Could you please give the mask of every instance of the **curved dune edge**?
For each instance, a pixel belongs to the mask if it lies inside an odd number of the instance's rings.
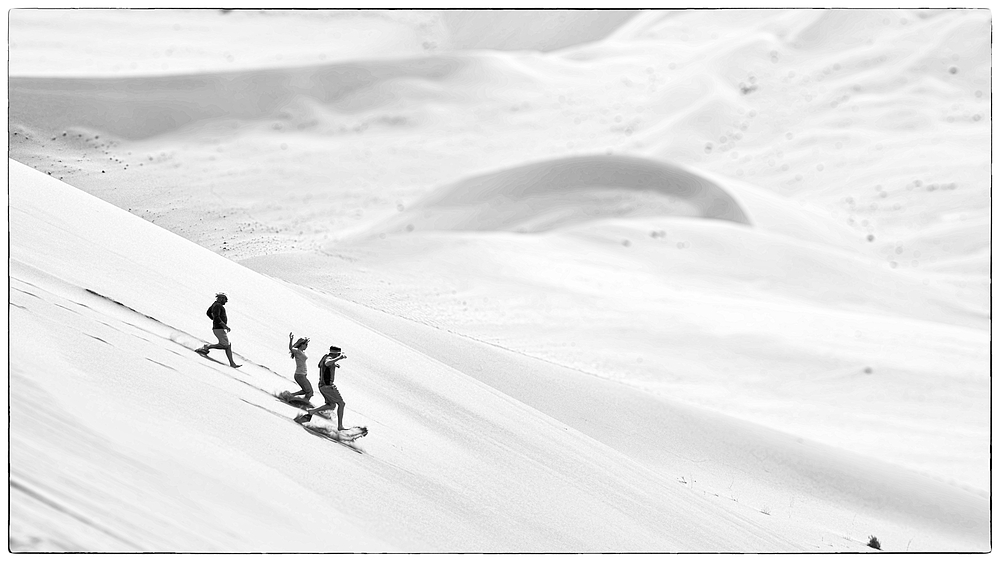
[[[450,8],[443,10],[325,10],[183,10],[49,9],[45,10],[15,9],[10,14],[11,76],[150,76],[219,70],[248,70],[354,60],[369,57],[396,57],[471,50],[528,51],[549,52],[601,41],[641,12],[634,10],[483,10]],[[115,36],[115,56],[94,56],[94,50],[73,48],[107,35]],[[151,49],[149,45],[164,45],[166,50]],[[130,33],[119,33],[125,27]]]
[[[191,125],[216,120],[248,120],[278,119],[293,122],[312,119],[317,108],[349,113],[369,110],[395,102],[399,88],[386,86],[407,81],[432,84],[447,80],[471,64],[466,57],[457,55],[348,62],[313,66],[178,75],[101,78],[10,77],[8,91],[11,123],[45,134],[56,134],[68,127],[90,129],[127,140],[140,140],[171,133]]]
[[[813,209],[749,184],[699,171],[695,172],[661,160],[626,155],[585,155],[540,161],[466,178],[441,188],[396,216],[367,231],[361,237],[380,236],[427,231],[500,231],[524,233],[537,233],[574,227],[594,221],[610,219],[666,216],[713,219],[752,227],[805,242],[851,252],[861,251],[862,242],[857,235]]]
[[[542,232],[598,219],[659,215],[689,216],[729,221],[745,225],[751,225],[749,217],[737,200],[717,183],[668,163],[638,157],[614,155],[592,155],[545,160],[463,179],[439,190],[392,220],[374,229],[375,234],[422,230],[437,230]]]

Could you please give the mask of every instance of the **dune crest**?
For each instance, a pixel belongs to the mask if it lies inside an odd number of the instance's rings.
[[[635,10],[530,10],[531,18],[526,20],[521,10],[441,10],[440,14],[442,25],[448,32],[447,46],[456,49],[532,50],[548,52],[600,40],[636,16],[639,12]]]
[[[401,96],[396,91],[402,87],[422,82],[433,84],[464,68],[468,62],[461,57],[427,57],[423,58],[337,64],[285,69],[272,69],[231,73],[213,73],[167,76],[107,78],[57,78],[11,77],[9,81],[9,99],[12,123],[32,127],[46,133],[58,133],[68,126],[87,127],[126,139],[138,140],[172,132],[195,123],[216,120],[288,120],[305,99],[334,111],[352,113],[389,105]]]
[[[594,155],[545,160],[465,179],[439,190],[387,224],[375,229],[377,233],[420,230],[488,230],[530,232],[542,232],[597,219],[665,215],[711,218],[749,225],[750,221],[740,204],[719,185],[703,177],[666,163],[631,156]]]

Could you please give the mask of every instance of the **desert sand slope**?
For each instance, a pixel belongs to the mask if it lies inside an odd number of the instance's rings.
[[[670,75],[663,81],[655,66],[649,80],[632,82],[657,97],[656,107],[682,107],[657,125],[636,119],[632,136],[648,153],[754,184],[824,209],[830,217],[871,239],[871,246],[888,266],[924,272],[950,263],[958,270],[974,261],[982,277],[988,269],[989,165],[990,12],[986,10],[873,10],[781,11],[724,10],[713,12],[686,11],[681,18],[650,11],[630,21],[599,47],[587,46],[565,52],[566,57],[588,61],[612,45],[622,59],[638,49],[652,49],[669,59]],[[979,305],[987,308],[985,285],[980,285]],[[961,285],[958,291],[970,297],[970,284]],[[950,262],[959,255],[973,259]]]
[[[926,272],[932,268],[986,271],[988,260],[988,147],[989,12],[981,10],[878,11],[738,10],[645,14],[607,40],[543,55],[532,53],[406,51],[391,57],[373,55],[323,63],[295,57],[277,66],[258,57],[258,67],[177,68],[168,76],[102,74],[82,71],[70,79],[56,62],[31,59],[40,46],[12,51],[11,156],[155,221],[201,244],[240,257],[270,253],[275,247],[312,246],[387,216],[456,179],[548,158],[609,153],[647,156],[740,180],[821,209],[890,267]],[[211,215],[195,227],[186,219],[191,212],[205,213],[202,198],[207,191],[219,198],[212,207],[240,221],[242,229],[225,237]],[[985,308],[989,291],[981,280],[954,279],[957,290]],[[49,73],[19,71],[23,57]],[[360,16],[353,24],[361,29],[380,19]],[[147,142],[124,144],[118,135]],[[238,14],[251,27],[252,14]],[[236,34],[241,26],[216,30]]]
[[[11,75],[25,76],[148,76],[212,71],[275,68],[364,59],[419,55],[455,50],[550,51],[602,39],[639,12],[627,10],[315,10],[98,10],[47,10],[15,9],[8,13],[10,24]],[[99,41],[111,33],[116,37],[114,43]]]
[[[542,161],[465,179],[443,186],[382,224],[374,225],[359,237],[363,240],[415,232],[454,231],[536,233],[569,229],[600,244],[619,238],[627,248],[639,237],[667,242],[667,230],[657,230],[659,223],[689,229],[686,241],[670,236],[679,249],[697,246],[708,251],[680,253],[665,261],[662,252],[645,252],[631,260],[633,268],[664,266],[663,276],[697,276],[699,285],[719,283],[735,288],[766,281],[777,295],[807,299],[854,308],[876,307],[902,315],[985,328],[987,320],[977,309],[922,283],[918,275],[888,271],[847,229],[811,205],[797,203],[740,182],[685,170],[669,163],[647,158],[595,155]],[[739,228],[672,219],[679,217],[695,217],[727,221],[743,227]],[[325,246],[328,254],[349,249],[353,240],[342,240]],[[617,223],[619,233],[595,225]],[[914,308],[914,294],[929,304]],[[517,240],[531,246],[536,240],[527,237]],[[719,232],[720,240],[710,240],[708,232]]]
[[[376,234],[419,230],[497,230],[533,233],[602,218],[660,215],[704,217],[744,224],[751,222],[738,202],[718,185],[699,176],[665,163],[632,157],[596,155],[543,161],[466,179],[445,188],[438,189],[427,198],[414,204],[388,224],[373,228]]]
[[[989,347],[988,320],[974,307],[909,271],[892,270],[844,235],[841,227],[817,211],[737,182],[705,178],[648,160],[619,157],[582,157],[541,162],[456,182],[441,189],[353,241],[328,244],[325,255],[295,253],[244,260],[252,268],[371,307],[658,394],[689,402],[911,469],[986,494],[989,486]],[[682,216],[672,208],[633,204],[634,192],[644,189],[650,198],[682,197],[706,184],[725,196],[753,224]],[[648,170],[672,171],[673,175],[649,178]],[[706,209],[688,205],[696,217]]]
[[[975,550],[984,548],[989,510],[987,498],[869,457],[864,457],[729,416],[690,406],[571,368],[563,367],[496,345],[455,334],[310,291],[309,297],[402,341],[471,376],[662,473],[674,475],[677,483],[734,509],[767,512],[769,516],[801,524],[807,519],[811,540],[819,539],[820,548],[832,547],[829,537],[847,537],[863,542],[873,532],[880,538],[883,549],[891,551]]]
[[[879,272],[850,259],[823,260],[831,256],[718,221],[661,220],[642,223],[592,225],[584,232],[553,233],[540,239],[516,234],[413,234],[346,249],[334,259],[308,254],[275,255],[248,260],[248,266],[383,311],[652,392],[699,405],[985,491],[989,485],[989,335],[986,331],[919,319],[907,311],[917,301],[932,309],[949,310],[917,282],[901,295],[881,288]],[[894,282],[888,286],[902,293],[908,285]],[[649,232],[666,232],[666,240],[650,237]]]
[[[278,66],[257,55],[258,66],[177,67],[170,75],[81,72],[69,78],[55,53],[71,49],[72,42],[19,47],[12,54],[10,156],[236,259],[291,249],[313,248],[368,229],[450,183],[535,162],[598,154],[638,155],[700,171],[701,176],[748,183],[820,213],[888,268],[907,270],[986,313],[989,300],[989,119],[989,12],[982,10],[873,11],[740,10],[643,14],[609,39],[546,54],[523,52],[421,50],[321,62],[291,57]],[[239,30],[256,26],[250,13],[239,13],[246,25],[217,28],[239,42]],[[361,16],[352,23],[360,29],[383,19]],[[22,58],[49,72],[19,70]],[[291,24],[273,29],[307,31]]]
[[[956,10],[687,10],[593,19],[590,11],[536,13],[510,31],[517,14],[480,12],[15,10],[11,12],[8,138],[11,173],[11,544],[19,549],[378,550],[638,550],[833,551],[863,549],[871,533],[895,551],[981,551],[990,549],[991,12]],[[313,337],[312,356],[332,342],[350,349],[343,382],[350,418],[371,427],[363,456],[300,431],[268,393],[292,385],[284,340],[289,330]],[[210,334],[201,315],[215,290],[230,291],[236,349],[248,365],[234,372],[186,352]],[[303,503],[321,504],[344,531],[316,536],[296,521]],[[39,393],[61,405],[44,416],[36,408]],[[332,467],[355,487],[322,477]]]
[[[9,12],[10,30],[11,74],[23,76],[148,76],[223,70],[241,70],[325,63],[369,57],[402,56],[432,52],[447,42],[448,30],[435,13],[414,11],[307,11],[285,10],[231,11],[200,9],[118,10],[111,9],[62,10],[13,9]],[[109,35],[116,37],[112,43],[102,40]]]
[[[141,140],[191,128],[194,124],[222,120],[230,123],[270,121],[285,121],[294,129],[312,129],[319,125],[318,117],[330,112],[359,113],[395,102],[415,84],[448,82],[469,69],[469,59],[458,56],[425,57],[340,63],[299,68],[278,68],[179,75],[105,78],[41,77],[11,77],[11,99],[18,110],[18,118],[45,133],[59,131],[69,122],[84,131],[96,130],[122,140]],[[55,140],[77,141],[86,136],[78,132]]]
[[[11,542],[19,549],[237,551],[523,551],[719,551],[789,551],[807,547],[768,528],[759,515],[732,513],[545,415],[426,356],[310,302],[280,282],[255,273],[12,161],[11,165],[11,436],[11,476],[15,522]],[[282,374],[285,326],[313,336],[315,342],[338,341],[349,351],[352,373],[341,375],[343,392],[350,396],[349,421],[371,427],[362,456],[306,433],[289,420],[295,410],[279,405],[268,393],[291,384]],[[204,328],[201,294],[228,288],[235,348],[245,365],[239,371],[213,363],[191,352]],[[327,517],[325,534],[301,524],[303,504]],[[53,531],[44,521],[55,516],[67,523]],[[43,412],[36,408],[40,395],[50,406]]]

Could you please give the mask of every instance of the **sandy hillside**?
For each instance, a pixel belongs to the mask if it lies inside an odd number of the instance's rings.
[[[286,524],[270,536],[245,528],[233,535],[225,518],[247,506],[224,492],[200,500],[199,508],[224,512],[208,529],[150,537],[109,516],[117,507],[99,497],[147,487],[138,475],[120,481],[121,466],[209,454],[213,468],[237,454],[253,467],[226,490],[286,481],[317,502],[334,502],[334,484],[315,490],[307,476],[317,438],[247,402],[291,416],[263,392],[292,383],[282,339],[291,329],[356,350],[359,417],[374,428],[362,455],[342,454],[352,477],[374,484],[333,511],[351,530],[351,551],[824,551],[861,550],[874,533],[888,551],[989,549],[990,361],[990,12],[985,10],[728,10],[671,12],[199,11],[16,11],[10,12],[9,147],[11,174],[11,331],[50,338],[39,354],[20,350],[31,338],[11,343],[12,504],[19,548],[250,550],[339,550],[324,537],[308,543]],[[235,376],[182,352],[205,336],[202,301],[221,288],[233,294],[247,329],[237,350],[254,365]],[[106,475],[85,498],[70,491],[81,482],[55,468],[36,475],[79,419],[101,445],[81,449],[73,461]],[[184,461],[149,493],[177,525],[193,510],[171,492],[188,481],[209,488],[211,470]],[[145,383],[126,391],[101,369],[100,325],[115,325],[116,347],[136,348],[120,365]],[[48,536],[37,523],[55,504],[74,521],[95,521],[108,541]],[[27,424],[30,393],[39,390],[65,403],[67,416],[42,432]],[[175,408],[145,413],[124,429],[124,399],[168,389]],[[213,434],[247,416],[265,438],[255,445]],[[76,373],[68,386],[34,375],[46,357]],[[162,385],[139,377],[154,368],[184,374],[184,385]],[[86,291],[91,288],[158,320],[133,318]],[[281,504],[282,494],[261,492],[251,513]],[[154,446],[136,444],[153,427],[174,436]],[[127,262],[149,273],[122,284]],[[403,496],[390,518],[380,498]],[[107,218],[72,216],[71,203]],[[109,461],[92,447],[124,451]],[[50,194],[59,204],[33,199],[32,190]]]
[[[11,549],[15,551],[354,552],[703,552],[796,552],[865,550],[865,531],[878,529],[882,541],[918,551],[981,549],[988,513],[987,500],[890,465],[674,403],[567,369],[395,319],[260,275],[13,161],[11,165]],[[294,385],[278,366],[286,363],[274,325],[294,325],[318,341],[350,342],[351,371],[339,384],[351,397],[347,422],[372,428],[354,451],[306,433],[291,420],[296,410],[280,404],[271,394]],[[194,355],[205,329],[189,296],[208,283],[227,286],[251,313],[232,316],[240,370]],[[317,533],[300,525],[303,503],[324,514],[329,530]],[[607,400],[625,409],[613,422],[602,411]],[[500,367],[518,366],[514,376],[497,376]],[[38,411],[39,394],[56,406]]]

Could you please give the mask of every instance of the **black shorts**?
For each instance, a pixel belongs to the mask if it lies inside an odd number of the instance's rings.
[[[327,404],[335,404],[344,402],[340,393],[336,386],[331,384],[326,386],[320,386],[319,389],[320,393],[324,396]]]

